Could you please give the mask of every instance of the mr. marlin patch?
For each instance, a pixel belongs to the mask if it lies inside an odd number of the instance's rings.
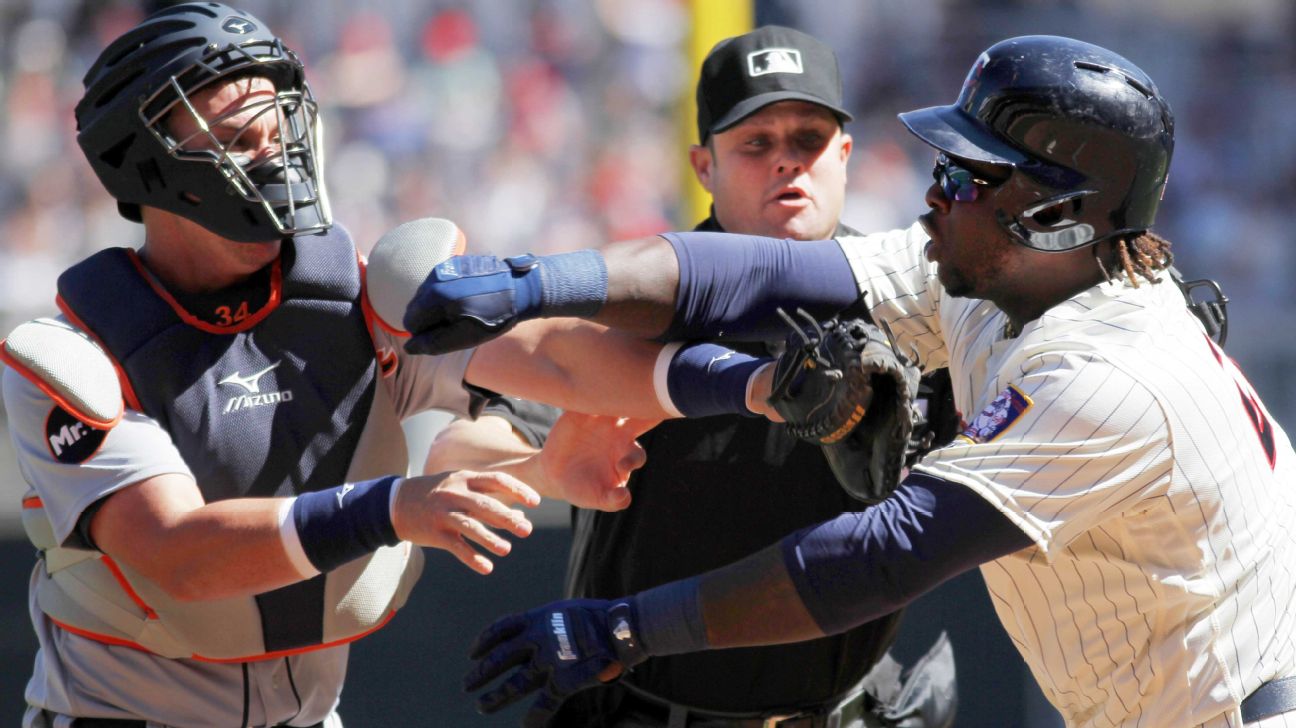
[[[73,417],[66,409],[55,405],[46,420],[46,439],[51,455],[58,461],[69,464],[78,464],[84,462],[96,453],[107,435],[107,431],[94,428]]]
[[[979,414],[971,422],[958,437],[964,440],[979,444],[992,441],[1004,433],[1027,411],[1033,406],[1033,401],[1013,385],[1009,385]]]

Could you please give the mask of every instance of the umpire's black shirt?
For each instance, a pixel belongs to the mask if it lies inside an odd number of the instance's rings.
[[[638,439],[648,453],[646,465],[631,476],[632,506],[620,512],[577,511],[568,582],[569,597],[615,598],[729,564],[774,543],[792,531],[864,507],[840,488],[818,446],[796,440],[784,426],[759,417],[720,416],[665,421]],[[712,710],[743,712],[820,703],[838,696],[860,680],[893,642],[900,618],[898,612],[842,634],[799,644],[720,650],[650,659],[623,678],[663,699]],[[587,700],[592,711],[601,712],[616,702],[614,695],[596,695],[614,686],[576,695],[567,708],[579,710]],[[719,225],[711,217],[695,229],[720,231]],[[838,236],[856,233],[839,227]]]

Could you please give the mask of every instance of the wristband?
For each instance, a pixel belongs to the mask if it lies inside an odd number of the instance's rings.
[[[650,656],[690,653],[709,649],[699,596],[700,577],[695,576],[683,580],[672,582],[641,592],[632,598],[638,622],[640,641],[639,647]]]
[[[608,272],[603,256],[596,250],[582,250],[574,252],[539,257],[529,254],[504,259],[515,275],[516,303],[520,318],[587,317],[599,312],[607,299]]]
[[[699,343],[686,346],[676,352],[667,369],[666,380],[667,393],[675,409],[687,417],[702,417],[726,414],[756,416],[747,406],[750,379],[770,360],[761,359],[710,343]]]
[[[327,572],[385,546],[395,546],[400,540],[396,535],[391,516],[391,492],[399,477],[394,475],[300,495],[292,501],[291,512],[301,550],[311,565],[320,572]]]

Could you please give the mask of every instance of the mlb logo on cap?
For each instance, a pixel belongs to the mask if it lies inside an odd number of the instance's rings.
[[[804,72],[800,50],[792,48],[770,48],[748,54],[747,59],[749,76],[756,77],[773,73],[791,73],[800,74]]]
[[[843,123],[852,119],[842,106],[842,86],[835,54],[827,45],[809,35],[793,29],[779,26],[764,26],[748,33],[723,40],[716,44],[703,62],[697,88],[698,125],[699,139],[704,144],[711,134],[723,132],[766,106],[782,101],[802,101],[826,107]]]

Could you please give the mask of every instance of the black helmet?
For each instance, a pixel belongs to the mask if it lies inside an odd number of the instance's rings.
[[[1150,78],[1130,61],[1101,47],[1068,38],[1049,36],[1023,36],[999,42],[981,54],[967,76],[956,104],[902,113],[898,117],[919,139],[954,157],[1012,167],[1013,173],[996,194],[998,221],[1023,245],[1045,251],[1066,251],[1121,234],[1144,231],[1151,226],[1164,189],[1173,148],[1173,115]]]
[[[190,219],[228,239],[251,242],[325,231],[332,225],[322,171],[322,134],[317,107],[306,83],[301,62],[260,20],[245,12],[212,1],[171,6],[152,15],[104,49],[83,80],[87,92],[75,108],[79,144],[95,172],[126,218],[140,222],[140,204],[160,208]],[[276,87],[275,99],[243,107],[255,115],[270,114],[278,126],[279,152],[255,161],[231,151],[208,133],[177,140],[164,124],[170,112],[196,114],[189,98],[194,92],[237,73],[269,77]],[[200,130],[212,120],[198,119]]]

